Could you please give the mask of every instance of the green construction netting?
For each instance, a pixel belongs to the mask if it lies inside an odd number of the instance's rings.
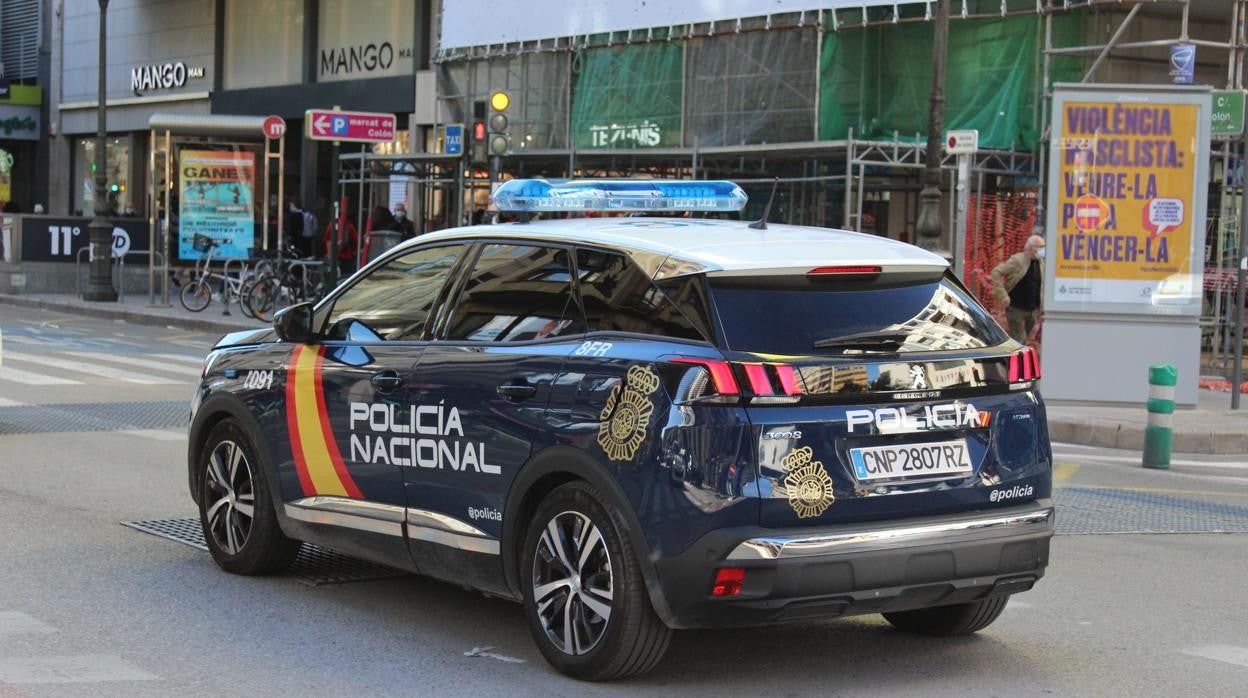
[[[682,74],[682,46],[678,43],[654,43],[626,46],[590,49],[579,52],[574,62],[579,68],[573,94],[571,117],[572,139],[577,148],[621,148],[679,146],[681,138]]]
[[[933,24],[929,22],[878,26],[826,33],[821,62],[819,138],[827,140],[846,139],[850,127],[858,139],[892,139],[895,131],[902,139],[925,138],[932,71]],[[978,129],[980,147],[1034,150],[1039,140],[1040,117],[1038,105],[1044,20],[1037,16],[1012,17],[950,21],[947,59],[945,129]],[[1055,45],[1071,45],[1080,29],[1078,16],[1054,17]],[[1080,60],[1055,60],[1051,72],[1053,82],[1080,79]]]

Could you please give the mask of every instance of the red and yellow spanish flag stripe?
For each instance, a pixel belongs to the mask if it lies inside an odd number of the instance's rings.
[[[346,468],[332,431],[325,401],[322,378],[324,348],[300,345],[293,350],[286,381],[287,420],[295,466],[304,496],[329,495],[364,498]]]

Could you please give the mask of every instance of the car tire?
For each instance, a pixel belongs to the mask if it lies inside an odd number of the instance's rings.
[[[573,481],[554,490],[539,504],[526,532],[520,572],[526,613],[533,638],[547,661],[560,672],[580,680],[599,681],[622,679],[649,671],[660,661],[670,642],[672,632],[653,611],[635,550],[626,534],[624,519],[590,484]],[[563,564],[564,558],[573,563],[574,570]]]
[[[971,634],[985,628],[998,618],[1008,603],[1009,595],[999,595],[968,603],[919,609],[915,610],[883,614],[884,618],[898,630],[921,635],[947,637]]]
[[[200,488],[199,507],[201,524],[206,544],[215,562],[227,572],[245,575],[262,575],[282,572],[293,563],[301,542],[289,538],[281,531],[272,497],[269,491],[258,451],[238,424],[228,419],[213,427],[200,453],[198,482]]]

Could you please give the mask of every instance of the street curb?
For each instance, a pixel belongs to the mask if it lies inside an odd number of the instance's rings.
[[[222,334],[251,329],[263,329],[264,325],[249,325],[197,318],[170,316],[139,312],[121,307],[111,307],[107,304],[85,306],[71,301],[58,301],[5,294],[0,294],[0,304],[60,312],[104,319],[119,320],[132,324],[161,327],[170,327],[187,330]]]
[[[1090,418],[1077,421],[1069,418],[1054,418],[1050,416],[1048,422],[1050,439],[1054,442],[1100,447],[1134,450],[1143,450],[1145,424],[1124,424],[1116,422],[1100,421]],[[1223,430],[1196,429],[1175,427],[1173,437],[1173,451],[1177,453],[1219,455],[1234,455],[1248,453],[1248,434],[1231,429]]]

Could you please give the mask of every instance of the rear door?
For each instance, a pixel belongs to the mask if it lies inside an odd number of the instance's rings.
[[[1041,424],[1044,417],[1033,382],[1038,369],[1032,352],[1015,344],[957,282],[933,272],[861,273],[709,278],[709,286],[722,331],[722,346],[738,373],[756,441],[763,526],[788,526],[939,514],[1020,502],[1048,495],[1048,449]]]

